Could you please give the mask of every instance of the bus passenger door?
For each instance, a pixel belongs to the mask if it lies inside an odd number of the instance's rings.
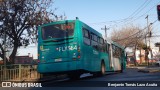
[[[109,65],[111,71],[112,69],[113,71],[112,59],[112,49],[111,51],[112,48],[110,44],[108,44],[108,53],[109,59],[109,63],[110,67]]]

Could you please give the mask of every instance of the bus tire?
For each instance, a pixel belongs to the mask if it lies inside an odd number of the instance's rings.
[[[122,63],[120,73],[123,73],[123,65]]]
[[[105,75],[105,65],[104,61],[102,61],[100,67],[100,71],[96,72],[92,72],[94,78],[95,77],[99,77]]]
[[[101,76],[105,75],[105,70],[106,70],[104,61],[102,61],[101,64],[101,73],[100,71]]]
[[[122,70],[121,68],[120,73],[123,73],[123,69]]]

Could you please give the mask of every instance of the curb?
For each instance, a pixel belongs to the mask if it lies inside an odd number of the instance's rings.
[[[148,69],[140,69],[142,70],[138,70],[138,72],[149,73],[153,73],[160,72],[160,69],[146,70]]]

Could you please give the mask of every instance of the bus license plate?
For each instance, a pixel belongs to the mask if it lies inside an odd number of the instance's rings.
[[[60,58],[59,59],[55,59],[55,62],[59,62],[63,60]]]

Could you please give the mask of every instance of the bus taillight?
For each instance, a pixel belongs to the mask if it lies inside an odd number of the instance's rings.
[[[81,57],[82,56],[78,55],[77,58],[73,58],[71,59],[76,60],[77,60],[78,57],[79,60]]]

